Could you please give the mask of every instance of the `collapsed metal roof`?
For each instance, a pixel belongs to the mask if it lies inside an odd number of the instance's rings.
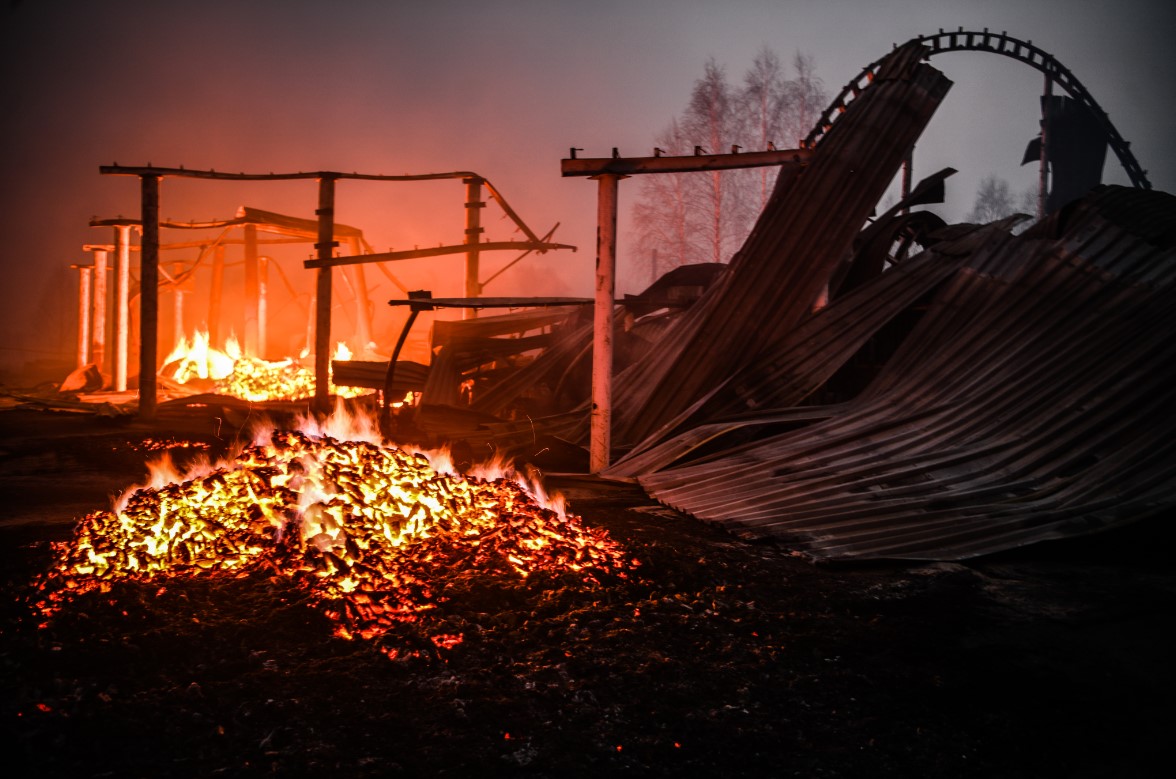
[[[1176,388],[1166,373],[1176,351],[1170,300],[1176,264],[1176,197],[1143,189],[1102,187],[1017,236],[1013,231],[1017,218],[987,225],[946,225],[931,214],[895,208],[870,223],[871,213],[950,88],[950,81],[924,61],[926,50],[916,41],[895,50],[872,71],[872,80],[829,127],[803,167],[785,170],[749,238],[729,266],[710,274],[697,301],[642,328],[620,307],[615,321],[637,344],[617,368],[612,439],[625,455],[602,475],[636,480],[655,498],[679,510],[749,536],[777,538],[818,559],[962,559],[1048,539],[1102,531],[1176,506]],[[548,339],[545,352],[471,403],[470,409],[500,415],[524,392],[546,384],[558,402],[590,342],[587,324],[572,318]],[[504,446],[545,432],[583,441],[587,437],[586,400],[582,394],[554,407],[551,415],[510,422],[483,416],[477,433]],[[456,435],[459,419],[440,414],[434,428]],[[457,359],[478,360],[456,352],[447,363],[451,384],[461,376]],[[449,336],[451,351],[469,325],[462,323]],[[949,169],[927,180],[940,187]]]
[[[808,408],[813,424],[723,448],[722,438],[750,425],[772,426],[797,421],[781,410],[706,426],[707,454],[694,462],[675,464],[699,448],[700,428],[678,434],[618,464],[613,473],[636,475],[648,492],[673,507],[749,535],[782,538],[818,559],[881,558],[960,559],[1049,539],[1104,530],[1170,509],[1176,501],[1176,388],[1167,371],[1176,354],[1170,298],[1176,266],[1176,197],[1107,187],[1017,238],[990,226],[930,249],[898,274],[912,279],[955,266],[918,323],[877,377],[858,398],[826,410]],[[813,315],[807,330],[848,332],[871,314],[848,299]],[[1122,211],[1152,214],[1146,232],[1134,232],[1112,218]],[[971,248],[962,264],[939,260],[964,248]],[[830,354],[819,338],[801,356]]]

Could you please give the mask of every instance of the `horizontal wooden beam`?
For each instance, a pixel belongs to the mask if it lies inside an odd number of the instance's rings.
[[[471,249],[471,244],[460,244],[420,249],[335,257],[328,259],[311,259],[304,261],[304,268],[334,267],[368,263],[379,263],[455,254],[465,254]],[[475,244],[479,251],[513,250],[527,252],[531,251],[544,252],[557,249],[567,249],[576,250],[575,246],[554,243],[525,241],[501,241]]]
[[[810,152],[807,148],[740,153],[680,156],[659,156],[632,158],[622,157],[573,159],[561,159],[561,173],[564,177],[608,174],[627,175],[654,173],[690,172],[787,165],[801,165],[807,162]]]
[[[557,297],[482,297],[478,298],[439,298],[395,299],[387,301],[390,306],[411,306],[420,310],[429,310],[435,308],[506,308],[545,307],[575,305],[590,305],[594,303],[594,298]]]
[[[158,176],[228,180],[287,180],[331,178],[336,179],[390,181],[412,181],[458,179],[479,175],[468,171],[458,171],[441,173],[393,175],[348,173],[331,171],[302,171],[291,173],[275,173],[261,174],[241,172],[237,173],[209,170],[149,166],[122,166],[115,164],[100,166],[99,171],[102,175]]]

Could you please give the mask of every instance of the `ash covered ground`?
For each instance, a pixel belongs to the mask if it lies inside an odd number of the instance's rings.
[[[569,483],[571,507],[590,526],[603,528],[642,564],[628,577],[589,586],[575,577],[469,576],[450,582],[440,617],[461,629],[463,642],[444,650],[404,627],[405,656],[392,661],[369,643],[334,638],[332,624],[288,583],[264,576],[169,581],[165,587],[124,584],[77,600],[44,629],[29,608],[30,581],[50,563],[49,541],[68,539],[75,517],[109,506],[109,496],[142,479],[154,441],[189,441],[222,451],[230,434],[213,419],[193,417],[148,425],[13,407],[0,412],[0,730],[8,775],[147,777],[264,776],[843,776],[1082,777],[1159,775],[1166,758],[1176,686],[1170,623],[1176,604],[1171,531],[1159,520],[1110,534],[963,563],[898,563],[848,567],[815,566],[776,544],[750,544],[659,506],[632,489]]]

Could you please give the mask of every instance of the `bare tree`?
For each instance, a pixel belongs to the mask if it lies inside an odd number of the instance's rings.
[[[638,252],[648,261],[651,281],[670,268],[704,261],[705,247],[699,244],[701,236],[691,227],[690,194],[692,174],[682,173],[640,176],[640,194],[632,212],[637,235]],[[693,149],[676,118],[656,138],[656,146],[667,154],[677,156],[690,154]]]
[[[695,82],[685,112],[657,136],[655,144],[667,154],[728,153],[735,147],[751,150],[791,147],[806,135],[825,103],[821,82],[815,76],[811,58],[797,53],[795,58],[796,78],[789,80],[777,55],[765,46],[757,54],[738,89],[729,85],[723,68],[712,58],[706,62],[702,77]],[[739,248],[771,192],[778,170],[766,169],[645,176],[633,212],[639,250],[649,265],[652,277],[674,266],[700,262],[725,262]]]
[[[811,55],[798,52],[794,55],[793,66],[796,76],[787,83],[788,98],[787,106],[782,123],[782,130],[785,136],[784,143],[790,147],[798,144],[814,127],[820,114],[829,102],[822,80],[816,76],[814,60]]]
[[[755,149],[764,150],[784,140],[783,125],[789,118],[792,100],[792,90],[778,56],[765,45],[757,54],[751,67],[745,75],[740,104],[743,136]],[[746,171],[749,175],[759,182],[759,194],[758,203],[761,211],[766,202],[777,171],[762,168]]]
[[[703,77],[695,82],[688,108],[683,118],[682,128],[688,138],[704,152],[716,154],[729,150],[723,146],[735,142],[739,129],[736,123],[735,99],[723,69],[711,58],[705,64]],[[726,199],[731,186],[731,178],[720,171],[694,177],[705,183],[693,191],[698,212],[706,215],[695,228],[703,232],[710,250],[708,261],[721,262],[734,250],[729,247],[733,230],[729,218],[732,203]]]
[[[965,218],[968,222],[982,224],[994,221],[1009,215],[1014,212],[1013,202],[1008,182],[994,175],[989,175],[982,180],[978,190],[972,211]]]
[[[1009,183],[1004,179],[994,175],[989,175],[982,180],[978,190],[972,211],[965,217],[965,221],[978,224],[984,224],[1001,219],[1016,213],[1022,213],[1032,215],[1036,214],[1037,191],[1035,187],[1029,188],[1016,197],[1012,194]]]

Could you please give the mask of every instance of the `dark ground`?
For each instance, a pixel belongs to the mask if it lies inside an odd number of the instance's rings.
[[[446,618],[463,627],[466,641],[449,651],[393,662],[364,643],[331,638],[331,626],[293,592],[266,579],[172,583],[164,590],[129,586],[78,602],[43,630],[26,607],[29,580],[48,563],[48,540],[68,538],[72,518],[108,506],[107,495],[143,478],[144,438],[223,443],[213,419],[178,420],[153,428],[87,416],[20,409],[0,410],[0,716],[5,775],[46,777],[381,776],[1129,777],[1166,776],[1176,691],[1170,623],[1176,611],[1171,532],[1161,520],[1090,539],[1061,542],[967,563],[817,567],[775,545],[749,544],[657,506],[629,489],[572,490],[572,508],[592,525],[604,527],[643,563],[631,579],[589,589],[567,581],[474,581],[452,594]]]

